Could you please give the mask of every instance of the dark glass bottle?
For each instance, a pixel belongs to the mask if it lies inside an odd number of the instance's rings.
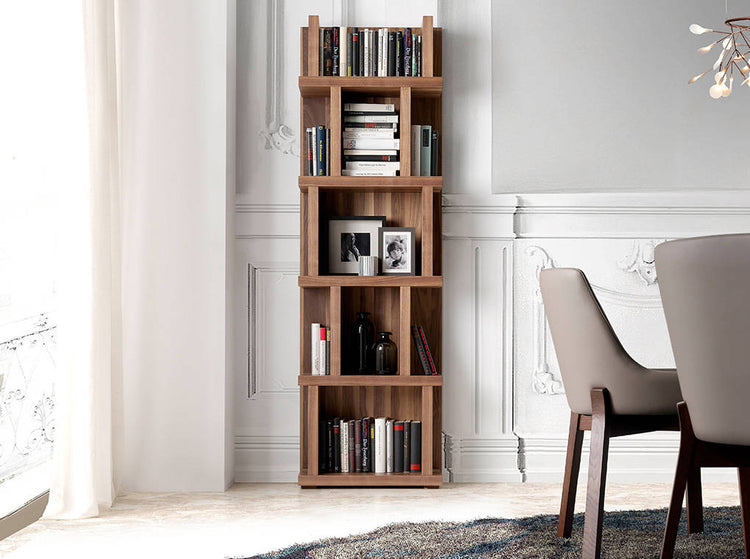
[[[379,338],[375,344],[374,349],[375,373],[384,375],[396,374],[397,370],[397,351],[396,344],[390,338],[391,332],[378,332]]]
[[[366,312],[358,312],[358,318],[354,323],[352,328],[353,338],[353,348],[352,365],[356,374],[368,374],[372,372],[373,368],[372,350],[374,342],[374,325],[368,318],[370,313]]]

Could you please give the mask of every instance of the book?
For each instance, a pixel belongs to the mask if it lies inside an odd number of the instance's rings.
[[[410,446],[411,437],[410,436],[410,427],[411,421],[405,419],[404,424],[404,428],[403,435],[404,439],[403,446],[404,450],[403,455],[403,472],[407,474],[410,470],[411,465]]]
[[[348,421],[342,420],[340,423],[340,441],[341,463],[341,473],[349,473],[349,468],[348,461],[349,453],[348,444],[349,440],[348,433]]]
[[[342,140],[343,148],[346,149],[372,149],[374,150],[381,149],[385,150],[390,149],[400,149],[400,143],[399,139],[362,138],[360,139],[350,139]]]
[[[429,176],[431,167],[431,157],[432,127],[429,125],[422,125],[421,130],[421,140],[420,147],[421,145],[420,162],[420,176]]]
[[[419,360],[425,375],[429,375],[433,374],[426,355],[420,334],[417,326],[413,325],[412,324],[411,329],[412,337],[416,347]]]
[[[314,176],[313,155],[313,150],[314,144],[312,128],[306,128],[306,147],[307,175],[310,176]]]
[[[404,76],[404,70],[403,65],[404,61],[403,54],[404,50],[403,35],[403,31],[396,31],[396,76]]]
[[[388,50],[387,73],[388,76],[396,76],[396,33],[393,31],[388,31]]]
[[[431,352],[422,327],[418,325],[418,329],[431,370],[433,375],[437,375],[438,374]]]
[[[332,27],[332,76],[340,76],[340,48],[339,31],[339,27]]]
[[[439,134],[437,130],[433,128],[432,133],[432,143],[431,166],[431,171],[430,176],[438,176],[438,144]]]
[[[368,424],[370,429],[369,434],[369,451],[370,471],[373,472],[375,471],[375,419],[371,417],[368,420]]]
[[[410,473],[421,473],[421,421],[411,421],[410,426]]]
[[[318,436],[319,440],[318,463],[319,473],[327,473],[327,463],[326,459],[327,451],[327,420],[319,420],[319,429]]]
[[[351,150],[344,150],[344,156],[354,157],[356,158],[362,156],[399,156],[398,150],[380,150],[358,149],[353,149]]]
[[[344,103],[344,112],[353,112],[357,111],[381,113],[395,113],[395,104],[385,103]]]
[[[335,473],[340,473],[341,471],[340,436],[340,420],[336,417],[333,422],[333,449],[332,451],[333,467],[332,471]]]
[[[312,137],[312,144],[313,166],[313,176],[318,176],[318,159],[317,155],[318,151],[317,144],[317,126],[310,128],[311,133]]]
[[[324,34],[325,30],[322,26],[319,30],[319,76],[323,76],[325,68],[324,59]]]
[[[387,32],[388,32],[386,28],[381,28],[378,32],[379,45],[378,60],[378,76],[387,76]]]
[[[420,77],[423,75],[422,60],[422,37],[420,34],[419,39],[417,46],[417,76]]]
[[[320,346],[319,342],[320,332],[320,323],[312,323],[311,328],[311,374],[316,375],[320,375]]]
[[[421,136],[421,125],[411,125],[411,176],[420,176],[420,162],[421,148],[420,144]]]
[[[325,148],[325,175],[328,176],[330,175],[331,164],[330,153],[331,140],[330,137],[330,129],[325,129],[325,141],[326,139]]]
[[[359,40],[359,47],[358,51],[359,59],[359,76],[364,76],[364,35],[365,35],[364,31],[360,31]]]
[[[416,53],[418,41],[421,39],[421,35],[412,34],[412,45],[411,68],[411,76],[418,76],[417,71],[417,58]]]
[[[322,325],[319,330],[319,364],[319,374],[324,375],[329,373],[326,369],[327,356],[326,339],[326,328]]]
[[[338,36],[339,42],[339,76],[347,76],[348,62],[348,36],[347,27],[340,27]]]
[[[399,116],[396,114],[380,114],[376,113],[360,114],[346,114],[345,112],[343,120],[346,125],[349,123],[393,123],[398,124],[399,120]]]
[[[324,51],[323,55],[324,57],[324,76],[333,76],[333,62],[332,58],[333,56],[332,33],[330,28],[324,28],[324,41],[323,39]]]
[[[348,435],[348,449],[349,453],[348,460],[349,472],[352,473],[356,472],[356,445],[355,441],[356,437],[355,426],[356,422],[353,420],[349,420],[347,429]]]
[[[325,165],[326,161],[326,149],[325,144],[326,140],[325,125],[317,125],[316,130],[317,163],[317,176],[327,176]]]
[[[403,473],[404,457],[404,421],[394,421],[393,448],[393,461],[394,459],[393,470],[394,473]]]
[[[346,57],[347,71],[346,76],[353,76],[353,53],[354,49],[353,42],[353,33],[349,32],[347,35],[347,50]]]
[[[325,330],[326,339],[325,352],[326,359],[325,360],[325,374],[330,376],[331,372],[331,327],[326,327]]]
[[[370,170],[358,169],[354,170],[350,169],[342,169],[341,173],[343,177],[344,176],[398,176],[398,171],[392,170]]]
[[[362,455],[361,451],[362,445],[362,439],[361,435],[362,429],[362,419],[358,419],[354,421],[355,425],[354,436],[355,468],[354,472],[362,472]]]
[[[404,28],[404,75],[408,77],[413,75],[411,67],[412,65],[412,32],[410,28]]]
[[[377,37],[377,30],[372,30],[370,38],[371,44],[371,62],[370,60],[371,74],[373,76],[378,76],[377,65],[378,46]]]
[[[333,472],[333,466],[334,462],[333,457],[333,451],[334,447],[333,438],[333,420],[326,420],[326,472]]]
[[[342,139],[374,138],[394,139],[395,135],[395,132],[393,128],[385,128],[373,129],[369,128],[365,129],[359,129],[353,130],[345,128],[342,132]]]
[[[359,48],[360,50],[359,41],[359,29],[354,26],[352,34],[353,45],[352,52],[352,76],[359,76]]]
[[[374,161],[346,161],[346,170],[368,170],[373,171],[378,170],[390,172],[398,172],[400,167],[400,162]]]
[[[375,419],[374,433],[375,467],[375,473],[386,473],[386,417],[379,417]]]
[[[393,418],[386,421],[386,473],[392,473],[394,464],[393,457],[393,444],[394,422]]]
[[[345,121],[345,126],[344,130],[363,129],[389,129],[395,132],[398,128],[398,122],[361,122]]]
[[[361,420],[361,431],[360,435],[361,441],[361,458],[362,472],[366,473],[370,472],[369,431],[369,418],[366,417]]]
[[[399,162],[399,155],[390,155],[368,154],[362,154],[360,155],[344,155],[344,163],[353,162],[366,162],[370,161],[375,162],[379,161],[392,162]]]
[[[370,76],[371,69],[370,68],[370,37],[371,31],[367,28],[364,32],[364,40],[362,41],[363,49],[363,76]]]

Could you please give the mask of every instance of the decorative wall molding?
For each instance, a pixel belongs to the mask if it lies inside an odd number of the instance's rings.
[[[239,434],[234,437],[235,463],[235,481],[242,483],[291,483],[297,481],[299,462],[299,439],[297,435],[249,435]]]
[[[284,154],[298,156],[297,143],[297,136],[292,128],[282,122],[283,112],[284,86],[284,55],[286,51],[284,41],[283,21],[284,13],[284,0],[267,0],[267,42],[266,111],[266,129],[259,131],[259,136],[265,140],[265,150],[277,150]]]
[[[655,263],[655,247],[667,240],[665,238],[660,240],[654,240],[642,241],[634,240],[631,252],[618,262],[618,266],[625,271],[634,273],[647,285],[654,285],[657,281],[657,275]]]

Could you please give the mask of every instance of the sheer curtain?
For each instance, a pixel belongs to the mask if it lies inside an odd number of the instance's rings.
[[[65,217],[60,229],[64,240],[60,266],[60,320],[58,378],[56,386],[57,410],[53,473],[45,518],[83,518],[97,515],[102,507],[109,508],[116,494],[117,465],[116,458],[121,439],[121,396],[122,392],[121,341],[121,274],[117,51],[117,0],[82,0],[82,29],[85,70],[79,78],[84,81],[88,138],[87,153],[88,174],[77,191],[67,193]]]

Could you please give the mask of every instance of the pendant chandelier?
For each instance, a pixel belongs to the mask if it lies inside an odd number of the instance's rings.
[[[708,45],[698,49],[699,54],[709,53],[716,45],[721,44],[721,51],[712,68],[690,79],[688,83],[694,83],[706,74],[712,71],[716,72],[714,76],[715,84],[710,87],[709,93],[712,98],[717,99],[729,96],[732,92],[734,80],[742,81],[740,85],[750,85],[750,43],[748,39],[750,35],[750,16],[725,20],[728,30],[717,31],[705,28],[697,24],[692,24],[688,29],[694,34],[700,35],[708,33],[718,34],[718,38]]]

